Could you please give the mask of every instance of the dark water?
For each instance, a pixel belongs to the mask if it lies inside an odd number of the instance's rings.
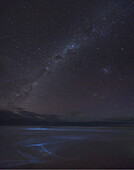
[[[77,127],[16,127],[4,126],[6,127],[0,127],[0,168],[13,168],[17,167],[26,168],[50,168],[48,167],[55,168],[134,168],[134,128],[124,127],[126,128],[95,128],[87,127],[89,128]]]

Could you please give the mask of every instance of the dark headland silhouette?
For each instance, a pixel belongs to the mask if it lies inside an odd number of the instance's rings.
[[[22,109],[17,109],[17,112],[9,110],[0,110],[0,125],[19,125],[23,126],[27,125],[32,126],[40,126],[76,126],[95,127],[117,127],[134,126],[134,118],[132,117],[121,117],[105,119],[101,121],[86,121],[82,122],[66,121],[63,119],[61,115],[40,114],[39,114],[32,112],[26,111]]]

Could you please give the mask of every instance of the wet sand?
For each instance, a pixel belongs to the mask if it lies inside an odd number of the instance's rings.
[[[43,168],[79,168],[83,169],[84,168],[134,168],[134,128],[84,128],[76,127],[78,128],[69,127],[59,128],[55,127],[43,128],[30,128],[32,129],[21,127],[23,128],[18,127],[18,129],[16,128],[4,129],[0,133],[3,137],[0,142],[1,146],[0,161],[0,168],[37,168],[35,169]],[[9,134],[4,134],[7,132],[13,132]]]

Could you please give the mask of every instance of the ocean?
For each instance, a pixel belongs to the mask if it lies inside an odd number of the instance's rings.
[[[0,168],[37,168],[134,168],[134,128],[132,127],[83,127],[56,127],[18,126],[0,126]]]

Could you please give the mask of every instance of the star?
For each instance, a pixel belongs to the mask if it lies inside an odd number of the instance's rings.
[[[49,2],[40,1],[37,3],[35,2],[15,1],[14,9],[11,1],[7,1],[7,5],[0,5],[1,10],[1,22],[0,41],[1,45],[0,60],[0,107],[5,109],[13,107],[16,108],[20,107],[26,110],[44,114],[65,114],[65,119],[72,116],[66,112],[72,113],[77,110],[82,112],[75,121],[80,120],[79,116],[84,120],[105,119],[105,117],[112,117],[116,116],[113,107],[115,103],[119,103],[117,109],[118,116],[125,114],[124,111],[133,113],[134,110],[132,106],[133,101],[132,96],[134,92],[133,87],[134,78],[133,77],[134,72],[133,65],[133,43],[132,38],[134,37],[133,24],[133,4],[129,0],[116,2],[112,1],[104,1],[100,4],[99,0],[95,1],[86,1],[78,0],[74,2],[65,0],[61,1]]]
[[[101,70],[106,74],[109,74],[109,71],[106,67]]]
[[[98,95],[95,93],[93,93],[93,96],[96,97]]]

